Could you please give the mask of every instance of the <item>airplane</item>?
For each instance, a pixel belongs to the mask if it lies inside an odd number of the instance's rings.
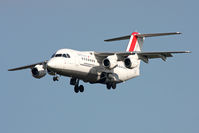
[[[127,47],[126,52],[106,52],[84,51],[80,51],[69,49],[61,49],[55,52],[49,60],[44,61],[37,63],[16,68],[8,69],[8,71],[13,71],[25,69],[30,68],[33,77],[39,79],[43,77],[48,73],[48,74],[53,76],[53,81],[59,81],[59,76],[63,76],[70,77],[70,85],[74,85],[74,92],[76,93],[80,92],[84,92],[84,85],[79,85],[79,81],[81,80],[87,83],[95,84],[96,83],[105,84],[107,89],[115,89],[117,84],[128,80],[136,77],[140,75],[140,62],[142,61],[148,63],[150,58],[151,59],[159,58],[166,62],[167,57],[173,57],[173,54],[184,53],[190,53],[190,51],[179,51],[157,52],[143,52],[142,49],[145,38],[151,37],[182,34],[179,32],[161,33],[157,33],[141,34],[137,32],[133,32],[132,34],[125,36],[104,40],[104,41],[108,42],[115,41],[130,39]]]

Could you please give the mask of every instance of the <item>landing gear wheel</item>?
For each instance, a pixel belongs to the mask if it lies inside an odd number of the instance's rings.
[[[54,78],[53,76],[53,81],[58,81],[59,79],[58,75],[57,77],[56,75]]]
[[[116,83],[112,83],[112,88],[115,89],[116,89]]]
[[[75,93],[78,93],[79,92],[79,88],[80,87],[76,86],[74,88]]]
[[[108,90],[112,89],[111,88],[111,83],[107,83],[106,85]]]
[[[84,86],[82,85],[79,86],[79,91],[82,92],[84,92]]]

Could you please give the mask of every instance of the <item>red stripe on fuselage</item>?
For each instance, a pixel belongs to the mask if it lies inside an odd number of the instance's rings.
[[[133,32],[132,34],[133,38],[129,49],[129,52],[133,52],[134,51],[137,40],[137,37],[133,35],[140,34],[137,32]]]

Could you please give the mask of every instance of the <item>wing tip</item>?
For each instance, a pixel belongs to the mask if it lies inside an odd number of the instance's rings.
[[[190,51],[185,51],[185,53],[193,53]]]
[[[183,34],[180,32],[176,32],[176,34]]]
[[[106,42],[110,41],[110,39],[106,39],[108,40],[103,40]]]
[[[17,69],[13,68],[15,69],[8,69],[8,71],[15,71],[19,69]]]

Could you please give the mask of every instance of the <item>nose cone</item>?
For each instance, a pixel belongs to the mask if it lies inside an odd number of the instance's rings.
[[[52,71],[57,72],[62,71],[63,67],[62,69],[63,63],[63,61],[61,59],[57,58],[53,58],[49,60],[47,64],[47,68]]]
[[[56,68],[56,64],[55,61],[51,60],[49,60],[47,64],[48,69],[55,69]]]
[[[55,72],[62,72],[63,68],[63,66],[64,60],[61,58],[53,58],[49,60],[47,64],[47,68],[52,71]]]

